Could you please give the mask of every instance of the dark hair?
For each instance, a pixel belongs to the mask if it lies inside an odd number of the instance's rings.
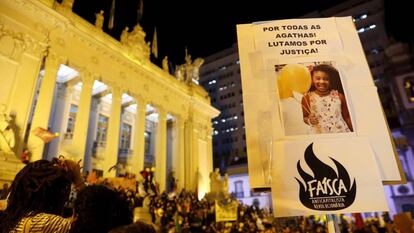
[[[149,224],[145,223],[141,221],[137,221],[137,222],[124,226],[119,227],[110,231],[109,233],[156,233],[156,232],[153,226]]]
[[[16,176],[12,183],[6,209],[0,218],[0,232],[5,233],[13,229],[22,218],[26,216],[33,216],[39,213],[61,214],[65,203],[68,199],[70,191],[71,183],[68,174],[63,168],[59,167],[57,163],[46,160],[39,160],[27,164]]]
[[[329,76],[330,89],[339,91],[339,92],[343,94],[344,93],[340,78],[340,76],[338,70],[331,65],[327,64],[320,64],[315,66],[314,66],[311,71],[311,77],[313,80],[313,76],[314,72],[319,71],[321,71],[325,73]],[[312,84],[309,90],[310,91],[316,90],[315,89],[315,88],[312,80]]]
[[[119,192],[102,185],[91,185],[81,190],[78,194],[74,204],[74,209],[76,216],[76,220],[71,229],[71,233],[105,233],[116,227],[129,224],[131,223],[133,218],[131,209],[126,197]]]

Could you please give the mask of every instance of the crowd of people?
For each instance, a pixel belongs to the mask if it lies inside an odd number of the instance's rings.
[[[17,174],[9,189],[7,197],[7,207],[0,212],[0,233],[19,233],[42,232],[67,233],[113,233],[166,232],[170,233],[203,232],[222,232],[226,233],[245,232],[281,232],[286,233],[327,232],[326,220],[315,216],[291,218],[273,218],[269,210],[260,208],[257,204],[249,206],[243,204],[230,196],[220,201],[229,203],[237,201],[237,221],[217,221],[215,200],[205,198],[198,200],[196,193],[184,190],[160,194],[153,184],[153,173],[145,174],[142,183],[137,182],[134,188],[125,189],[121,186],[115,187],[105,179],[100,182],[95,179],[87,179],[86,185],[81,174],[79,164],[73,161],[60,158],[51,161],[41,160],[29,163]],[[342,215],[338,221],[341,233],[353,232],[364,233],[399,232],[389,217],[368,219],[364,222],[359,218]],[[148,222],[139,221],[133,222],[134,208],[144,208],[150,216]]]
[[[57,233],[77,233],[136,232],[156,232],[151,226],[141,222],[133,223],[133,214],[131,206],[124,194],[108,186],[96,184],[86,186],[81,175],[79,163],[61,158],[50,161],[42,160],[29,163],[17,174],[11,185],[7,200],[7,206],[0,214],[0,233],[30,233],[34,232]],[[76,193],[69,216],[64,216],[72,191]]]
[[[153,224],[159,227],[160,232],[176,233],[197,232],[221,232],[226,233],[249,232],[276,233],[276,232],[289,233],[323,233],[328,232],[326,216],[304,216],[284,218],[274,218],[269,210],[261,208],[255,204],[251,206],[238,202],[237,213],[237,220],[221,222],[216,221],[214,201],[209,200],[205,198],[198,200],[197,195],[193,192],[182,190],[178,194],[168,194],[164,193],[151,197],[150,210]],[[392,233],[401,232],[385,212],[383,216],[379,216],[363,219],[361,214],[345,215],[341,215],[337,221],[341,233]],[[230,201],[237,201],[234,197]]]
[[[257,205],[248,206],[238,202],[237,215],[237,221],[220,222],[216,221],[215,202],[206,198],[198,200],[196,193],[184,190],[178,193],[170,194],[163,193],[152,198],[150,205],[150,211],[152,218],[152,222],[160,227],[160,232],[272,232],[272,224],[267,220],[271,218],[269,212],[259,208]],[[232,202],[237,200],[233,198],[222,201]]]

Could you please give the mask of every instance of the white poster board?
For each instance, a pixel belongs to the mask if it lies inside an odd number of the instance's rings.
[[[351,17],[340,17],[336,18],[300,19],[269,21],[250,24],[237,25],[238,41],[242,82],[250,185],[254,188],[271,187],[273,166],[272,160],[281,158],[272,148],[278,142],[292,141],[323,140],[329,138],[368,138],[367,149],[372,150],[371,154],[359,153],[359,157],[373,156],[381,181],[394,182],[403,180],[389,131],[372,77],[359,39]],[[315,67],[322,64],[336,71],[336,79],[330,78],[329,88],[326,96],[331,98],[317,98],[315,90],[324,91],[323,85],[316,84],[311,74]],[[348,150],[349,144],[338,145],[338,150]],[[336,80],[337,86],[331,88],[332,80]],[[316,114],[318,128],[314,127]],[[332,127],[341,129],[331,131]],[[362,166],[356,162],[353,166]],[[331,116],[335,121],[328,120]],[[283,156],[290,156],[289,152]]]
[[[328,214],[363,212],[388,211],[385,197],[380,177],[368,139],[361,137],[350,137],[341,139],[295,140],[278,142],[274,144],[275,156],[272,172],[272,197],[275,217],[293,216],[315,214]],[[342,146],[347,146],[348,150],[341,150]]]

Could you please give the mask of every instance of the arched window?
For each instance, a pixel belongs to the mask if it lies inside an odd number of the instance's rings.
[[[235,194],[236,198],[242,198],[244,197],[243,182],[244,181],[236,181],[235,183],[234,181],[235,187]]]

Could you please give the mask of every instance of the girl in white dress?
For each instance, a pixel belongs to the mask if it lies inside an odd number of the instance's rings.
[[[301,102],[304,122],[310,126],[310,133],[316,134],[325,133],[339,133],[352,132],[353,128],[349,112],[347,106],[344,94],[341,91],[339,72],[333,67],[327,64],[321,64],[314,67],[311,72],[312,84],[309,92],[304,95]],[[337,87],[334,86],[337,82]]]

